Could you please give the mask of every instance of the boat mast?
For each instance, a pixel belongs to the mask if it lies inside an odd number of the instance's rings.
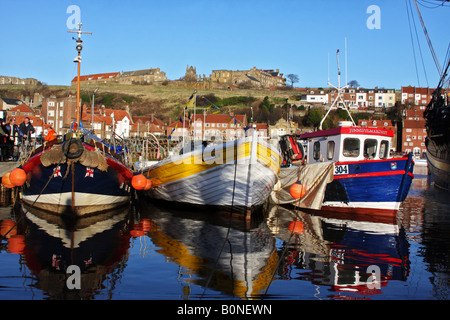
[[[66,31],[69,33],[75,33],[79,34],[77,39],[73,38],[76,42],[77,43],[76,48],[78,55],[74,60],[75,63],[77,63],[77,103],[76,101],[77,107],[77,129],[80,128],[81,114],[81,109],[80,88],[80,76],[81,56],[81,52],[83,48],[82,44],[81,35],[84,34],[91,34],[92,36],[92,32],[88,32],[82,31],[81,30],[82,23],[81,22],[78,24],[79,28],[78,31]]]
[[[324,121],[328,115],[329,113],[337,103],[339,99],[344,108],[347,112],[354,126],[356,126],[356,125],[351,115],[349,110],[346,105],[342,97],[342,93],[343,89],[347,88],[348,84],[342,88],[340,82],[340,76],[341,76],[339,64],[339,48],[336,53],[337,58],[338,78],[338,87],[334,86],[328,79],[328,84],[336,89],[337,89],[337,96],[328,110],[326,114],[322,119],[319,125],[319,130],[322,130],[322,126]]]

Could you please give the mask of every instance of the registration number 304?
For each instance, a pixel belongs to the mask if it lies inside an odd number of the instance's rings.
[[[349,173],[348,169],[348,165],[335,165],[334,175],[338,175],[347,174]]]

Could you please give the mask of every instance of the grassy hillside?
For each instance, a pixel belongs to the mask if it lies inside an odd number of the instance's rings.
[[[82,84],[81,89],[81,96],[84,103],[91,106],[93,93],[96,88],[100,88],[95,97],[95,106],[104,105],[109,108],[124,108],[128,105],[133,116],[154,114],[159,118],[167,122],[170,118],[175,119],[181,115],[184,106],[194,91],[193,88],[169,85],[133,85],[111,84]],[[244,112],[251,116],[251,106],[258,107],[267,96],[270,105],[283,105],[288,98],[289,103],[295,103],[294,98],[300,92],[287,88],[277,91],[250,89],[236,89],[232,90],[216,89],[198,89],[199,96],[204,95],[207,100],[199,99],[198,107],[207,106],[209,100],[226,111]],[[76,86],[58,86],[46,85],[33,87],[15,86],[0,86],[0,96],[7,97],[32,96],[36,92],[46,96],[55,96],[62,97],[76,94]],[[278,115],[271,115],[277,117],[282,117],[281,111]]]

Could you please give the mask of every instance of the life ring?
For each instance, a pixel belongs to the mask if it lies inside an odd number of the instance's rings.
[[[81,140],[77,139],[72,139],[65,141],[62,147],[63,154],[69,159],[74,159],[80,157],[84,151],[84,148],[82,143]],[[76,146],[74,148],[73,144],[74,145]]]

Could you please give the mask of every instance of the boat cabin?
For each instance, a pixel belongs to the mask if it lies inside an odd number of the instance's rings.
[[[390,157],[390,153],[391,141],[394,134],[392,130],[376,128],[347,126],[340,126],[340,127],[313,132],[305,133],[300,136],[300,141],[305,151],[307,163],[328,162],[336,162],[374,160],[386,159]]]

